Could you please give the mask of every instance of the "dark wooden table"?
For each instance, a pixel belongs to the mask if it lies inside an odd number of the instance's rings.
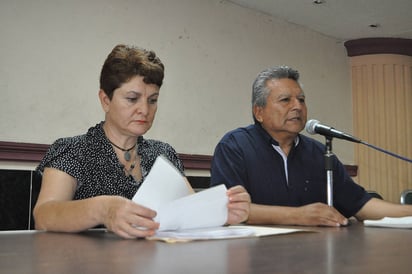
[[[141,273],[192,274],[207,273],[213,274],[226,273],[254,273],[258,274],[271,273],[412,273],[412,230],[365,227],[360,223],[355,223],[348,227],[335,228],[311,227],[315,232],[306,232],[256,238],[202,241],[172,244],[141,239],[137,240],[125,240],[102,230],[96,230],[75,234],[21,231],[0,232],[0,273]]]

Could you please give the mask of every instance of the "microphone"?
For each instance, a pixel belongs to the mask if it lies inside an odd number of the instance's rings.
[[[312,120],[307,121],[305,128],[308,133],[313,135],[317,133],[318,134],[329,137],[335,137],[340,139],[344,139],[353,142],[357,143],[361,143],[363,142],[359,139],[349,134],[337,130],[332,127],[325,125],[322,124],[317,120],[312,119]]]

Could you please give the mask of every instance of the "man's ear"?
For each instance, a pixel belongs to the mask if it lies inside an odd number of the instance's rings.
[[[105,92],[101,89],[100,89],[98,94],[102,108],[103,108],[104,112],[108,112],[110,107],[110,101],[111,101]]]
[[[263,121],[262,114],[263,108],[259,106],[255,106],[257,105],[253,106],[253,114],[256,120],[260,123],[264,122]]]

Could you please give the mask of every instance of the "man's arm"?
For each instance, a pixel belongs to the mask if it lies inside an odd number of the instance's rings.
[[[336,226],[347,225],[348,220],[343,216],[334,208],[322,203],[316,203],[298,207],[275,206],[255,204],[251,204],[249,216],[247,223],[257,225],[265,224],[292,225],[317,226]]]
[[[412,205],[404,205],[393,203],[383,200],[375,198],[371,198],[354,216],[359,220],[363,220],[370,219],[372,220],[381,219],[385,217],[399,217],[412,216]]]

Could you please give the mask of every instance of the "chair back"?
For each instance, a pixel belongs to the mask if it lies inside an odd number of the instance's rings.
[[[407,189],[403,191],[400,196],[400,203],[403,204],[412,204],[412,189]]]

